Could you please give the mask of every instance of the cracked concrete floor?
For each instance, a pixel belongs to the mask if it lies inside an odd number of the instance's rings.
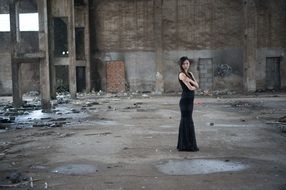
[[[71,122],[63,127],[53,128],[31,128],[16,130],[10,130],[0,133],[0,176],[1,185],[7,184],[7,175],[16,170],[29,179],[31,177],[35,180],[32,188],[30,183],[21,183],[17,188],[10,185],[9,189],[45,189],[76,190],[82,189],[111,190],[164,189],[169,190],[180,189],[184,190],[197,189],[228,189],[273,189],[281,190],[286,189],[286,134],[282,133],[277,122],[278,118],[286,115],[286,94],[261,94],[257,96],[244,96],[217,98],[203,97],[196,97],[194,116],[199,152],[177,152],[176,147],[180,114],[178,104],[180,96],[157,96],[146,98],[139,96],[135,97],[99,96],[83,96],[71,103],[72,107],[79,110],[87,102],[97,102],[85,109],[85,113],[79,122]],[[242,166],[236,169],[235,164]]]

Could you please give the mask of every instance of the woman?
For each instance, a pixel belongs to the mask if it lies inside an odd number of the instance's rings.
[[[194,91],[199,88],[199,86],[197,82],[192,73],[188,71],[190,66],[192,62],[189,58],[184,56],[185,57],[181,57],[179,62],[180,64],[179,82],[182,88],[182,93],[179,105],[180,105],[181,116],[181,120],[180,122],[178,140],[177,149],[180,151],[199,151],[196,141],[194,125],[192,115],[193,111],[194,97]]]

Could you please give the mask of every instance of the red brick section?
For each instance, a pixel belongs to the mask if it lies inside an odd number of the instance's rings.
[[[107,66],[106,70],[107,74],[106,73],[107,81],[107,92],[121,92],[125,91],[125,73],[124,62],[120,61],[109,61],[108,63],[107,61]]]

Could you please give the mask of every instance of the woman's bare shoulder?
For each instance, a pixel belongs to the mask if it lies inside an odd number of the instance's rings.
[[[185,73],[181,72],[179,74],[179,79],[181,80],[185,79],[186,75]]]

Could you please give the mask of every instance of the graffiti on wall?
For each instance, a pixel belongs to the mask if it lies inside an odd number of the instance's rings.
[[[232,72],[232,70],[231,66],[230,66],[227,64],[219,64],[217,67],[216,71],[216,75],[222,77],[229,76]]]

